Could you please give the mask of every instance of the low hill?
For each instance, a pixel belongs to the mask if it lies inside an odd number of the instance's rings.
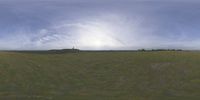
[[[4,51],[5,52],[10,52],[23,53],[39,54],[57,54],[70,53],[77,53],[81,51],[78,49],[53,49],[51,50],[18,50]]]

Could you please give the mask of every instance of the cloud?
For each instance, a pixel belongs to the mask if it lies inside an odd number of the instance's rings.
[[[156,0],[116,0],[103,0],[99,1],[89,0],[67,0],[31,0],[27,1],[23,0],[18,1],[14,0],[7,1],[0,1],[0,22],[0,49],[44,49],[67,48],[71,48],[74,46],[81,49],[128,49],[151,48],[198,48],[199,42],[199,27],[200,19],[199,21],[200,14],[198,1],[194,0],[193,1],[185,0],[162,0],[164,1]]]

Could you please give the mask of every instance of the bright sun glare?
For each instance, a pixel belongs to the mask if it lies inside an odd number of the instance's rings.
[[[90,22],[92,23],[82,24],[84,25],[79,25],[79,30],[80,36],[79,41],[82,46],[92,47],[97,49],[101,49],[103,47],[115,47],[119,45],[120,44],[119,41],[115,40],[112,36],[113,32],[114,33],[111,27],[108,27],[106,24],[98,22]]]

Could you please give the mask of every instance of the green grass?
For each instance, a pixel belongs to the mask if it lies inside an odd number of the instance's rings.
[[[41,54],[5,52],[0,52],[0,100],[200,100],[200,52],[175,52],[167,51],[165,52],[84,52],[76,53],[54,54]]]

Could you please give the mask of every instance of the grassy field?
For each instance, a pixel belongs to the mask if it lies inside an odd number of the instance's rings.
[[[200,100],[200,52],[178,52],[166,51],[164,52],[85,52],[75,53],[53,54],[26,53],[4,52],[0,52],[0,100]]]

